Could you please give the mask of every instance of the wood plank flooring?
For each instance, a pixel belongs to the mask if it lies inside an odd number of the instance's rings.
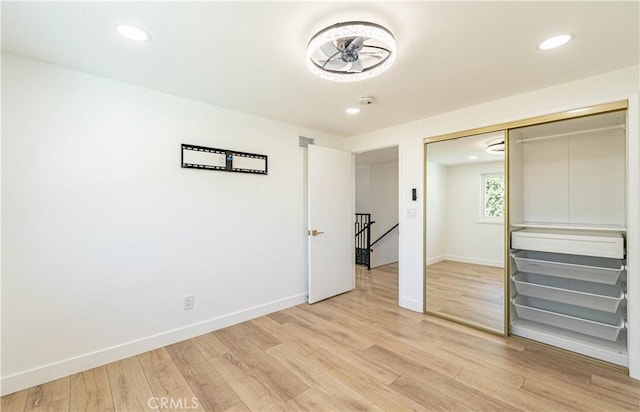
[[[304,304],[195,338],[2,397],[2,411],[135,411],[168,410],[225,411],[401,411],[406,410],[429,411],[521,410],[566,411],[640,411],[640,383],[617,370],[572,356],[564,352],[514,338],[504,338],[469,328],[438,318],[401,309],[397,305],[397,264],[368,271],[358,269],[357,287],[354,291],[311,305]]]
[[[444,260],[427,266],[426,279],[427,284],[426,293],[426,303],[427,311],[478,324],[502,333],[504,329],[504,268]]]

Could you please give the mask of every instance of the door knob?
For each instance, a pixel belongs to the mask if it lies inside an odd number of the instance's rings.
[[[320,234],[321,234],[325,233],[314,229],[309,231],[309,235],[314,236],[316,236]]]

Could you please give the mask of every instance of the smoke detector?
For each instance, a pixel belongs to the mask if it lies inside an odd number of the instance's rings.
[[[374,98],[371,96],[364,96],[366,97],[361,97],[358,101],[360,105],[369,105],[373,103]]]

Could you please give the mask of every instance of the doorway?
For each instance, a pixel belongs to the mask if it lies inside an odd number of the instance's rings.
[[[355,194],[356,212],[359,219],[365,218],[369,220],[370,230],[366,231],[367,223],[358,223],[355,230],[359,234],[356,240],[356,256],[361,255],[368,252],[368,265],[364,265],[367,269],[379,267],[398,262],[399,257],[399,172],[398,145],[355,154],[356,170],[356,183]],[[367,262],[362,258],[359,262]]]

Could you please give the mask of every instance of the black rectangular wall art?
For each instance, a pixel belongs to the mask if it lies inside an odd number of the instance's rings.
[[[181,144],[181,168],[188,168],[203,169],[267,175],[267,156],[263,155],[209,147],[186,144]]]

